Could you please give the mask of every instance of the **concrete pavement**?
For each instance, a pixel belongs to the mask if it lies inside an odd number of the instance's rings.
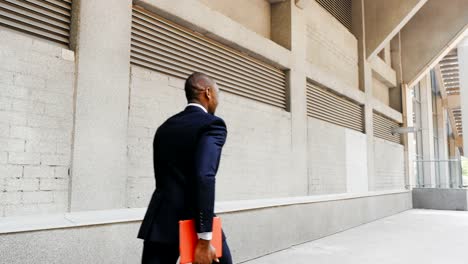
[[[403,264],[409,263],[440,264],[468,264],[468,212],[454,211],[420,210],[410,210],[405,212],[370,223],[327,237],[303,244],[250,261],[244,263],[249,264],[335,264]]]

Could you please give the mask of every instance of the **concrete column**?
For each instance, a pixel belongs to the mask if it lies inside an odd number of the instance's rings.
[[[460,81],[460,97],[462,116],[462,124],[463,134],[466,135],[468,134],[468,33],[466,33],[464,39],[459,43],[458,48],[459,69]],[[468,158],[468,139],[465,135],[464,140],[464,156]]]
[[[306,17],[304,11],[298,8],[293,1],[287,1],[284,3],[289,5],[291,12],[291,44],[292,60],[291,69],[289,72],[289,109],[291,113],[292,145],[292,149],[294,157],[293,162],[294,173],[301,178],[293,182],[304,183],[304,178],[308,183],[304,188],[304,192],[310,195],[309,188],[307,156],[307,110],[306,87],[306,79],[305,66],[307,36],[306,31]]]
[[[404,114],[404,110],[403,101],[405,97],[402,95],[408,91],[403,91],[403,89],[409,89],[404,87],[403,86],[402,76],[401,55],[401,43],[400,34],[397,34],[391,41],[389,47],[384,49],[389,51],[384,53],[389,53],[390,59],[388,59],[391,63],[391,67],[395,70],[397,86],[393,89],[389,89],[389,105],[394,109]]]
[[[127,168],[127,125],[128,121],[130,37],[131,19],[131,0],[108,0],[92,1],[82,0],[74,2],[74,44],[76,48],[77,64],[77,70],[75,96],[75,115],[71,174],[70,211],[122,208],[125,203]]]
[[[403,135],[403,140],[405,148],[405,185],[410,189],[414,186],[416,186],[416,180],[414,167],[415,163],[416,153],[416,147],[414,143],[415,139],[414,133],[407,133]],[[407,85],[403,85],[401,90],[402,94],[402,98],[403,112],[402,111],[403,119],[403,125],[407,127],[414,127],[413,118],[413,103],[409,87]]]
[[[368,190],[375,190],[374,152],[373,121],[373,109],[372,102],[373,98],[372,93],[372,70],[370,65],[366,58],[366,31],[364,19],[365,19],[364,6],[364,0],[352,0],[352,14],[353,18],[352,23],[352,30],[358,41],[358,53],[359,75],[359,89],[365,92],[366,102],[364,106],[364,113],[365,131],[367,138],[367,163],[368,185]]]
[[[424,187],[435,187],[435,168],[433,160],[434,160],[433,120],[432,107],[432,98],[431,79],[429,73],[420,81],[421,95],[421,121],[422,137],[423,153],[424,167],[424,179],[423,183]]]
[[[409,87],[403,83],[402,76],[401,53],[401,43],[400,34],[397,34],[391,41],[390,45],[391,63],[392,68],[394,69],[396,74],[397,86],[389,91],[390,99],[390,106],[396,110],[402,112],[403,126],[408,127],[414,127],[413,118],[413,102]],[[402,135],[404,147],[405,167],[405,186],[409,189],[416,185],[415,171],[414,169],[416,153],[416,147],[414,143],[415,139],[414,133],[406,133]]]
[[[448,160],[448,133],[446,125],[448,121],[447,119],[446,110],[443,105],[443,100],[439,95],[437,98],[437,103],[438,113],[437,117],[438,131],[438,145],[439,159],[444,161],[440,163],[440,176],[439,187],[443,188],[448,187],[449,183],[449,168],[450,164],[445,160]]]
[[[365,61],[363,66],[364,68],[364,72],[365,94],[366,102],[364,106],[365,126],[365,131],[367,138],[367,161],[368,181],[368,185],[369,191],[374,191],[376,186],[375,185],[375,177],[374,154],[374,141],[373,116],[373,107],[372,100],[373,102],[372,79],[372,72],[369,62]]]

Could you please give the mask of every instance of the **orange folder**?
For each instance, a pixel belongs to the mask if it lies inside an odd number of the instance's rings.
[[[195,227],[195,220],[183,220],[179,222],[179,240],[180,262],[181,264],[192,263],[194,259],[194,255],[196,246],[198,241],[197,233]],[[222,256],[222,242],[221,219],[218,217],[213,217],[212,236],[211,244],[216,249],[216,255],[218,258]]]

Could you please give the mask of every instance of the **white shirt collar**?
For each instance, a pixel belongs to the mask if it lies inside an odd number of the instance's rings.
[[[201,105],[197,103],[190,103],[186,106],[193,106],[201,108],[205,113],[208,113],[208,111]]]

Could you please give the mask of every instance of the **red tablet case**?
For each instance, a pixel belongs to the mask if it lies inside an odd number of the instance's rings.
[[[195,227],[195,220],[183,220],[179,222],[179,239],[180,263],[185,264],[193,262],[194,258],[195,249],[198,241],[197,233]],[[216,251],[216,255],[218,258],[222,256],[222,241],[221,220],[218,216],[213,218],[212,234],[212,238],[211,243]]]

